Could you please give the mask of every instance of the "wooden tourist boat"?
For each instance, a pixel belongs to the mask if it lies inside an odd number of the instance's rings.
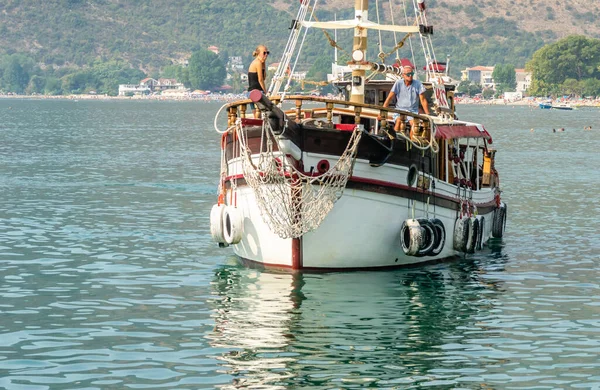
[[[454,104],[454,85],[449,82],[447,69],[436,60],[431,43],[432,27],[428,24],[424,0],[410,0],[415,15],[410,25],[400,26],[369,22],[368,0],[355,0],[355,19],[334,22],[313,22],[314,0],[303,0],[285,52],[266,96],[259,91],[252,91],[249,99],[228,103],[219,112],[227,111],[227,128],[222,131],[220,177],[216,202],[210,213],[211,237],[222,247],[231,247],[237,256],[253,265],[296,270],[340,270],[397,267],[435,261],[481,250],[491,237],[503,237],[507,209],[501,198],[499,176],[494,164],[495,150],[491,148],[492,138],[481,124],[457,119]],[[290,81],[282,88],[290,68],[298,37],[310,28],[337,29],[350,28],[354,30],[350,78],[335,82],[346,93],[342,99],[287,94]],[[413,37],[421,44],[423,61],[422,81],[426,88],[431,115],[416,114],[382,105],[405,62],[400,60],[396,66],[366,61],[366,36],[369,29],[406,34],[402,42]],[[401,131],[396,134],[392,122],[395,116],[402,122]],[[412,129],[406,118],[413,115],[416,124]],[[256,104],[257,120],[251,109],[250,103]],[[374,80],[373,74],[382,74],[384,79]]]

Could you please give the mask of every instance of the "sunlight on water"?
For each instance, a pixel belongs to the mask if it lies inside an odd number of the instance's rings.
[[[436,265],[398,271],[318,274],[278,274],[240,267],[229,249],[220,249],[209,239],[208,213],[216,198],[219,160],[219,136],[211,127],[218,104],[158,102],[95,102],[0,100],[0,373],[0,388],[14,389],[199,388],[216,387],[301,388],[600,388],[600,283],[598,279],[600,197],[594,189],[598,181],[600,117],[594,108],[563,112],[506,106],[459,106],[460,119],[481,121],[493,135],[504,198],[510,207],[506,236],[473,257]],[[598,131],[583,131],[588,124]],[[551,132],[563,126],[565,133]]]

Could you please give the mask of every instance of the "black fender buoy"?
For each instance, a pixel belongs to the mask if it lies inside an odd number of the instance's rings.
[[[426,256],[430,254],[435,244],[435,231],[433,226],[428,219],[421,218],[417,220],[422,230],[423,237],[421,245],[417,254],[417,256]]]
[[[475,248],[477,250],[482,250],[483,248],[485,237],[485,217],[481,215],[480,215],[476,217],[479,222],[479,233],[477,241]]]
[[[507,205],[503,202],[501,202],[499,207],[495,209],[492,224],[492,236],[495,238],[502,238],[505,230],[506,219],[507,213]]]
[[[468,226],[469,226],[467,243],[465,253],[474,253],[479,236],[480,231],[479,222],[476,217],[469,217],[468,220]]]
[[[434,245],[431,250],[430,255],[435,256],[439,255],[442,251],[444,247],[446,239],[446,233],[445,228],[443,223],[440,219],[436,218],[431,218],[429,221],[434,228],[435,236],[435,241]]]

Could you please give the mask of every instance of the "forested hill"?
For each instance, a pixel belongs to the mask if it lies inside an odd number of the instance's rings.
[[[43,65],[67,65],[84,66],[93,62],[123,59],[147,74],[190,57],[190,52],[213,45],[220,47],[223,55],[241,55],[246,60],[258,42],[267,44],[274,55],[271,61],[277,61],[287,41],[288,28],[297,11],[299,0],[23,0],[0,0],[0,55],[20,53]],[[438,57],[450,56],[456,70],[465,66],[511,63],[521,68],[541,46],[572,34],[579,34],[595,38],[600,37],[600,3],[594,0],[426,0],[430,22],[435,26],[435,40]],[[321,19],[351,17],[352,12],[340,10],[354,5],[354,0],[319,0],[320,10],[318,14]],[[323,40],[321,31],[315,31],[303,51],[311,59],[324,54],[332,55],[332,48]],[[375,7],[379,4],[381,14],[389,14],[389,0],[370,0],[370,19],[375,20]],[[403,15],[398,7],[396,19]]]

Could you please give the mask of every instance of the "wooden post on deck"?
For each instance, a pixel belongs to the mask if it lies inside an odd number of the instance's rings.
[[[407,134],[406,133],[406,115],[402,114],[400,114],[398,118],[396,119],[400,121],[400,124],[399,131],[405,135],[409,135]]]
[[[302,118],[302,109],[301,111],[302,105],[302,100],[300,99],[296,99],[295,103],[296,107],[296,122],[299,124]]]
[[[388,111],[384,110],[380,110],[381,124],[380,123],[381,129],[386,129],[388,125],[388,119],[387,121],[388,115]]]
[[[326,103],[327,117],[327,122],[329,126],[333,126],[333,115],[332,111],[333,111],[334,104],[330,102],[328,102]]]
[[[234,107],[230,107],[229,111],[228,122],[228,126],[232,126],[235,124],[237,117],[237,106],[232,106]]]
[[[355,106],[354,108],[355,116],[355,124],[360,124],[361,115],[362,109],[363,108],[359,106]]]

